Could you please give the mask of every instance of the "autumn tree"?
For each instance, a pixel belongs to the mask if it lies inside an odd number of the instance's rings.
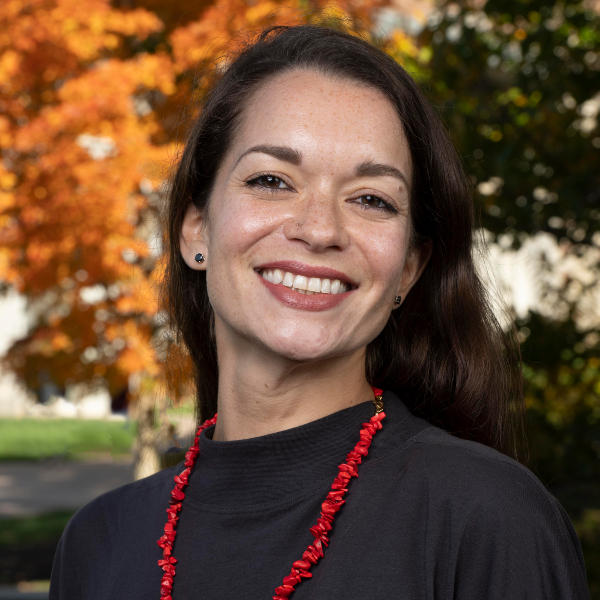
[[[151,230],[147,196],[152,193],[151,166],[167,159],[170,147],[152,143],[161,126],[143,101],[149,92],[169,96],[175,92],[174,75],[167,55],[130,52],[129,48],[162,31],[160,19],[145,10],[117,12],[105,1],[14,1],[4,2],[0,8],[0,124],[3,161],[0,173],[1,191],[0,280],[25,294],[37,319],[30,336],[13,347],[8,358],[30,387],[37,388],[39,373],[49,373],[58,385],[102,377],[115,393],[126,384],[128,373],[141,370],[155,371],[153,354],[149,345],[156,308],[153,286],[154,264],[159,253],[150,236],[144,236],[143,223]]]

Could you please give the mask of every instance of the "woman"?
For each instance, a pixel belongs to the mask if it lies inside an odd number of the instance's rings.
[[[472,263],[473,208],[467,181],[443,128],[414,82],[393,60],[357,37],[329,29],[302,26],[269,30],[240,54],[214,86],[191,133],[170,192],[168,216],[169,265],[166,284],[171,320],[196,365],[200,414],[209,419],[183,464],[102,496],[80,511],[68,526],[57,551],[50,598],[262,599],[389,598],[483,599],[588,599],[580,544],[563,509],[532,474],[516,460],[524,410],[514,353],[489,309]],[[371,385],[387,390],[376,403]]]

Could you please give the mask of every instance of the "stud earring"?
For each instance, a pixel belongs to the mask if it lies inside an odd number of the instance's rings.
[[[401,296],[395,296],[394,303],[399,307],[400,304],[402,299]]]
[[[205,258],[203,254],[199,253],[195,255],[195,258],[196,262],[201,263],[205,261]]]

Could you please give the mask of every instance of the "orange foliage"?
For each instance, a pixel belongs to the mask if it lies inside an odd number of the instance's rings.
[[[155,345],[160,333],[158,294],[160,279],[160,239],[158,215],[162,187],[179,146],[172,133],[181,122],[180,111],[198,89],[198,70],[215,65],[238,33],[276,23],[294,23],[322,19],[324,4],[302,0],[222,1],[205,9],[206,3],[139,1],[135,10],[118,10],[107,0],[4,0],[0,5],[0,167],[0,283],[14,287],[27,296],[37,320],[29,336],[14,345],[7,356],[11,366],[33,389],[39,385],[39,373],[49,373],[58,386],[103,376],[114,394],[124,387],[131,373],[142,371],[153,377],[159,376],[161,354]],[[334,17],[346,17],[361,29],[377,2],[344,0],[327,9]],[[177,388],[179,381],[168,381],[171,389]],[[180,353],[181,365],[187,365],[185,354]]]

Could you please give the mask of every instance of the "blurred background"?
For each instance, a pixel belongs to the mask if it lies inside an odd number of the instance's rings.
[[[162,252],[159,222],[165,185],[211,70],[223,67],[235,35],[271,24],[347,20],[356,31],[387,51],[419,80],[448,127],[472,179],[481,225],[477,235],[477,260],[506,328],[515,322],[521,344],[530,430],[531,468],[568,511],[583,546],[592,598],[600,600],[600,143],[600,1],[500,0],[437,3],[426,0],[341,0],[333,5],[311,0],[3,0],[0,4],[0,552],[0,598],[46,598],[54,550],[66,522],[77,509],[97,495],[176,462],[180,455],[166,449],[186,447],[195,423],[185,354],[180,354],[162,320],[158,295]],[[173,355],[179,368],[165,376],[164,359]]]

